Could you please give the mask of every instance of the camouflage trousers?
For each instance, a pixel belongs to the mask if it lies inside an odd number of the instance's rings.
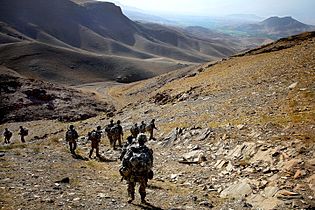
[[[141,200],[145,200],[146,194],[146,190],[148,179],[145,177],[141,176],[137,177],[132,175],[128,181],[128,194],[131,199],[134,199],[135,195],[135,188],[137,181],[139,184],[139,193],[141,197]]]
[[[92,142],[91,145],[91,149],[89,154],[89,158],[91,158],[93,153],[94,149],[96,150],[96,156],[99,157],[100,157],[99,150],[99,142]]]
[[[77,145],[76,141],[69,141],[70,152],[73,154],[75,154],[75,151],[77,147]]]

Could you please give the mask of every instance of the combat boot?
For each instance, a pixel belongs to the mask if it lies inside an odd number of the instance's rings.
[[[147,203],[145,199],[146,195],[146,193],[140,193],[141,199],[141,203],[146,204]]]
[[[134,194],[131,194],[129,199],[128,202],[129,203],[133,203],[131,202],[135,199]]]

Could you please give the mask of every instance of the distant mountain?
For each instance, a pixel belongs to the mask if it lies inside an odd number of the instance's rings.
[[[237,29],[244,31],[252,35],[258,36],[261,35],[269,36],[272,38],[276,39],[293,35],[303,32],[308,31],[314,30],[315,28],[314,26],[311,26],[300,22],[291,17],[271,17],[257,24],[253,24],[243,25]]]
[[[97,80],[115,80],[127,82],[145,78],[176,69],[188,64],[194,64],[214,60],[234,54],[240,48],[231,46],[224,40],[214,42],[204,38],[196,36],[174,27],[162,26],[158,24],[147,24],[132,21],[123,14],[121,8],[112,3],[86,0],[56,0],[52,1],[42,0],[30,0],[26,1],[14,0],[2,0],[0,10],[0,42],[4,46],[0,46],[4,50],[0,52],[1,64],[20,72],[25,71],[31,73],[32,65],[25,65],[25,56],[32,63],[41,63],[40,69],[48,72],[40,74],[44,79],[49,80],[53,70],[52,65],[45,68],[44,56],[48,60],[57,50],[64,59],[68,58],[76,64],[78,58],[85,60],[90,69],[95,67],[100,73],[103,67],[106,74],[99,74],[103,77]],[[56,59],[52,62],[56,66],[64,66],[65,61]],[[21,45],[25,49],[24,53],[33,52],[24,56],[23,52],[16,52]],[[108,66],[112,66],[113,74],[108,74]],[[20,54],[17,58],[12,61],[13,54]],[[75,70],[80,67],[74,64],[71,68]],[[97,67],[93,62],[96,58],[99,62]],[[67,81],[68,76],[60,75]],[[94,82],[95,78],[87,81]],[[137,73],[144,72],[142,76]],[[77,78],[74,82],[80,82]],[[116,74],[116,79],[112,77]],[[3,52],[11,52],[6,54]],[[133,78],[129,80],[125,78]]]

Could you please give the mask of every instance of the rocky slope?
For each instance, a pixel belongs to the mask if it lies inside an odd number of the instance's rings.
[[[0,123],[9,122],[19,122],[43,119],[57,119],[61,121],[76,121],[94,117],[99,113],[106,112],[111,113],[115,111],[115,108],[110,104],[103,101],[99,100],[95,94],[84,92],[50,83],[45,82],[33,79],[28,79],[9,69],[0,66],[0,88],[1,92],[0,117]]]
[[[0,204],[7,209],[16,209],[26,206],[30,209],[48,208],[107,209],[290,209],[314,209],[315,178],[314,171],[315,164],[314,141],[315,137],[314,104],[315,56],[314,51],[315,37],[311,35],[297,43],[286,48],[245,55],[203,65],[195,69],[187,69],[160,76],[146,81],[96,90],[102,92],[106,92],[116,106],[121,108],[113,118],[122,120],[127,136],[129,127],[135,122],[148,121],[155,117],[158,129],[157,140],[147,143],[154,151],[155,161],[154,165],[155,177],[148,185],[148,197],[149,205],[140,205],[138,196],[133,204],[126,204],[127,195],[125,182],[120,182],[119,171],[119,151],[110,150],[106,137],[102,138],[101,152],[103,159],[85,160],[89,147],[84,136],[98,125],[104,126],[110,119],[105,114],[80,122],[74,123],[80,134],[79,153],[83,158],[74,160],[67,151],[63,136],[67,125],[56,121],[36,121],[24,123],[31,132],[27,139],[28,143],[24,145],[19,144],[16,134],[19,123],[2,124],[0,129],[7,127],[14,132],[13,145],[1,146],[1,193]]]

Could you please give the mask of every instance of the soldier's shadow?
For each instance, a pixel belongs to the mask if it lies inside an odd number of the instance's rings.
[[[87,161],[89,159],[78,154],[74,154],[71,156],[75,159]]]
[[[155,206],[152,204],[147,202],[146,204],[133,204],[133,205],[145,210],[164,210],[162,208]]]
[[[100,160],[98,161],[103,162],[115,162],[118,160],[112,159],[108,159],[102,156],[101,156],[97,158]]]

